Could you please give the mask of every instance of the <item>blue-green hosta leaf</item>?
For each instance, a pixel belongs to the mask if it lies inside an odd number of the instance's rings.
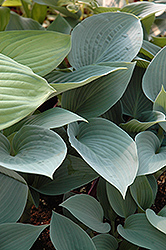
[[[130,191],[133,198],[137,204],[141,209],[145,210],[151,206],[153,204],[154,200],[153,192],[149,182],[146,176],[138,176],[135,180],[133,184],[130,187]]]
[[[156,54],[161,50],[161,47],[158,46],[148,41],[144,40],[143,39],[143,43],[142,46],[140,50],[140,54],[141,53],[150,58],[151,59],[153,59]]]
[[[147,99],[142,90],[142,78],[145,72],[145,69],[139,67],[135,67],[133,74],[125,92],[121,99],[123,107],[123,113],[124,113],[133,118],[138,118],[142,112],[152,110],[152,102],[148,99]]]
[[[68,22],[67,22],[65,18],[64,18],[59,14],[53,22],[48,26],[47,30],[50,30],[63,33],[66,34],[70,34],[72,28]]]
[[[146,176],[149,183],[152,189],[153,195],[153,200],[157,199],[156,198],[157,193],[158,189],[158,186],[157,181],[153,174],[149,175]]]
[[[153,110],[159,111],[165,114],[166,116],[166,90],[165,92],[164,88],[162,84],[161,90],[158,95],[154,102],[153,106]]]
[[[135,15],[142,19],[148,16],[153,13],[158,13],[156,12],[164,11],[166,8],[165,4],[158,4],[150,2],[135,2],[137,3],[132,3],[128,5],[126,5],[123,9],[122,7],[121,11],[134,14]]]
[[[5,168],[1,167],[0,168],[0,191],[1,189],[0,196],[0,224],[8,222],[16,222],[20,217],[24,210],[26,204],[28,192],[28,187],[25,181],[20,175],[15,172]]]
[[[124,218],[128,218],[127,217],[135,212],[137,207],[136,208],[136,204],[133,199],[130,193],[129,188],[126,194],[126,196],[124,200],[123,198],[119,191],[114,187],[108,183],[106,183],[106,187],[108,199],[111,206],[116,213],[120,216]]]
[[[26,250],[30,249],[40,234],[48,225],[36,226],[28,224],[14,223],[7,223],[3,224],[0,224],[0,233],[1,237],[0,238],[0,242],[1,250]]]
[[[66,200],[62,203],[60,205],[68,210],[80,221],[88,227],[94,231],[101,233],[107,233],[109,232],[111,228],[109,224],[107,223],[103,223],[103,219],[104,213],[102,208],[100,204],[96,199],[89,195],[83,194],[75,195]]]
[[[141,213],[142,214],[136,214],[132,215],[126,219],[124,227],[121,226],[123,225],[118,225],[118,233],[124,238],[132,243],[141,247],[153,250],[161,250],[165,249],[166,243],[166,238],[165,234],[161,232],[154,227],[150,224],[146,217],[146,215]]]
[[[92,242],[93,241],[95,245],[97,250],[116,250],[118,247],[118,243],[116,239],[116,238],[109,234],[100,234],[92,238]]]
[[[8,25],[6,27],[6,31],[15,30],[45,30],[43,26],[41,25],[36,21],[30,18],[26,18],[19,15],[14,12],[11,11],[10,14],[10,19]]]
[[[10,144],[6,137],[0,134],[0,142],[1,146],[0,151],[0,165],[12,170],[14,170],[26,173],[33,173],[38,174],[45,175],[52,178],[54,172],[60,165],[64,159],[67,151],[66,146],[64,142],[59,135],[54,132],[44,128],[37,126],[32,126],[28,125],[23,127],[22,127],[14,137],[12,143],[12,148],[10,148]]]
[[[139,166],[137,175],[144,175],[154,173],[161,169],[162,168],[166,165],[166,156],[165,158],[166,151],[166,147],[160,147],[161,144],[160,141],[157,136],[153,133],[149,131],[144,131],[146,132],[142,132],[137,135],[135,140],[137,145],[139,162]]]
[[[31,69],[26,66],[20,64],[6,56],[0,53],[0,93],[1,97],[0,104],[0,130],[10,126],[19,121],[32,112],[51,96],[55,93],[55,90],[49,86],[46,80],[33,73]]]
[[[97,118],[95,119],[91,119],[88,124],[84,123],[79,124],[75,123],[70,124],[68,128],[68,132],[69,138],[71,144],[79,153],[83,158],[96,172],[113,185],[120,191],[124,198],[129,185],[133,183],[137,172],[138,166],[137,152],[135,143],[132,138],[117,126],[111,122],[102,118]]]
[[[144,111],[141,115],[140,113],[140,120],[133,119],[126,123],[121,123],[120,126],[125,130],[128,132],[134,132],[132,133],[144,131],[150,127],[154,125],[159,123],[160,124],[164,126],[165,122],[165,116],[162,112],[156,111],[149,111],[145,112]],[[143,121],[140,121],[141,120]]]
[[[75,71],[67,73],[60,71],[54,71],[49,74],[45,77],[50,84],[51,82],[51,86],[55,88],[57,90],[57,94],[72,89],[80,87],[90,82],[103,76],[107,75],[112,72],[112,73],[118,71],[116,70],[127,69],[125,65],[120,67],[119,64],[117,67],[112,65],[110,66],[101,65],[93,64],[95,65],[90,65],[82,67]]]
[[[10,9],[5,7],[0,7],[0,31],[1,31],[5,30],[7,24],[8,24],[10,17]]]
[[[104,65],[106,66],[114,64],[115,65],[128,68],[126,69],[122,68],[105,76],[101,77],[98,79],[82,87],[65,92],[62,96],[62,106],[66,109],[70,110],[86,118],[90,118],[98,116],[104,113],[116,103],[121,97],[125,91],[130,79],[135,66],[135,63],[114,62],[116,63],[102,63],[99,65]]]
[[[55,172],[53,176],[53,180],[44,176],[36,176],[35,174],[34,186],[32,183],[32,186],[39,192],[48,195],[56,195],[63,194],[79,187],[88,183],[98,177],[98,174],[92,169],[80,158],[70,155],[69,154],[62,164]]]
[[[56,249],[65,250],[96,250],[96,248],[91,238],[86,234],[84,230],[72,221],[69,219],[61,215],[54,212],[53,213],[50,225],[50,237],[53,244]]]
[[[150,209],[147,209],[146,212],[146,216],[151,225],[153,226],[160,231],[165,234],[166,234],[166,217],[161,217],[163,216],[156,215],[154,211]]]
[[[68,53],[70,49],[70,36],[65,34],[50,31],[34,30],[22,30],[20,31],[12,31],[0,32],[0,53],[4,54],[18,62],[24,65],[28,66],[36,73],[42,76],[46,75],[59,65],[63,60]]]
[[[163,84],[164,89],[166,89],[166,83],[164,79],[166,78],[166,59],[165,61],[166,53],[166,47],[162,48],[153,59],[149,65],[144,75],[142,85],[143,83],[143,90],[145,94],[150,100],[155,101],[156,98],[161,90]]]
[[[71,65],[75,68],[79,68],[86,65],[90,65],[96,63],[112,61],[124,61],[129,62],[136,56],[140,49],[142,44],[142,30],[140,21],[134,16],[130,14],[117,12],[111,12],[107,13],[103,13],[89,17],[84,20],[79,24],[75,27],[72,33],[72,48],[68,58]]]

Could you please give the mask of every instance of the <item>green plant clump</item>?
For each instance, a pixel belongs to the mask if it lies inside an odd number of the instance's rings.
[[[5,1],[1,0],[0,17],[0,175],[0,250],[27,250],[31,248],[43,230],[49,227],[51,241],[56,250],[134,250],[141,249],[166,250],[166,206],[156,213],[152,209],[157,193],[157,179],[165,171],[166,159],[166,40],[164,33],[166,20],[164,12],[166,8],[166,3],[138,2],[119,7],[99,7],[96,1],[27,0]],[[64,214],[53,211],[50,223],[38,225],[26,224],[28,211],[33,204],[38,208],[40,195],[52,196],[64,195],[64,201],[59,205],[63,208]],[[69,192],[89,183],[95,190],[95,195]],[[117,223],[117,216],[121,222]]]

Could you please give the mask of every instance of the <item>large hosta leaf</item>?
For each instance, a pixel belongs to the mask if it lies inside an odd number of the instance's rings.
[[[137,172],[138,165],[136,145],[132,138],[117,126],[111,122],[102,118],[97,118],[95,119],[91,119],[88,124],[84,123],[79,124],[75,123],[70,124],[68,130],[69,139],[71,144],[79,153],[88,164],[98,173],[105,179],[117,188],[121,193],[124,198],[129,185],[133,183]]]
[[[156,98],[161,90],[163,84],[164,89],[166,89],[166,83],[164,80],[166,77],[166,59],[165,61],[166,53],[166,47],[164,47],[164,48],[160,50],[151,62],[146,71],[143,78],[143,90],[145,94],[150,100],[155,101]]]
[[[24,210],[26,204],[28,192],[28,187],[26,184],[25,180],[19,175],[15,172],[5,168],[1,167],[0,168],[0,202],[0,225],[1,223],[12,222],[16,222],[20,217]]]
[[[126,67],[126,69],[121,68],[118,70],[100,78],[82,87],[65,92],[62,96],[62,106],[67,109],[77,113],[85,118],[89,118],[98,116],[104,113],[118,101],[125,91],[131,77],[133,70],[135,66],[135,63],[124,63],[117,62],[113,63],[102,63],[99,65],[112,65],[112,64],[123,67]]]
[[[0,165],[5,167],[9,169],[27,173],[32,173],[45,175],[52,178],[54,172],[60,165],[65,158],[67,149],[65,144],[59,135],[52,131],[42,128],[38,126],[32,126],[28,125],[23,127],[19,131],[14,137],[12,142],[12,146],[11,148],[9,142],[6,137],[0,134],[0,146],[1,144],[0,153]]]
[[[78,25],[74,29],[72,33],[72,48],[69,54],[69,60],[71,65],[75,68],[79,68],[83,66],[101,62],[116,61],[124,61],[129,62],[136,56],[140,49],[142,42],[142,30],[140,22],[136,17],[130,14],[118,12],[114,13],[108,12],[110,13],[103,13],[96,15],[94,15],[84,20]]]
[[[160,147],[161,145],[161,143],[157,136],[153,133],[149,131],[139,133],[136,137],[136,141],[138,152],[139,162],[139,166],[137,175],[144,175],[154,173],[161,169],[162,168],[166,165],[166,156],[165,158],[166,151],[166,147]]]
[[[117,71],[117,70],[126,69],[125,65],[120,67],[120,65],[116,66],[112,65],[108,66],[102,65],[93,64],[95,65],[90,65],[82,67],[75,71],[70,72],[54,71],[49,74],[45,77],[50,84],[51,82],[51,86],[55,88],[57,90],[57,94],[68,90],[80,87],[92,81],[101,77],[102,76],[108,75],[109,73]]]
[[[161,232],[151,225],[144,214],[134,214],[127,218],[125,222],[124,229],[121,224],[118,227],[118,233],[124,238],[132,243],[141,247],[153,250],[157,250],[155,249],[161,250],[165,249],[166,243],[166,238],[165,234]]]
[[[107,234],[100,234],[92,238],[92,242],[93,241],[95,245],[97,250],[116,250],[118,247],[118,243],[116,239],[116,238],[111,235]]]
[[[61,33],[49,31],[35,30],[23,30],[19,31],[14,31],[0,32],[0,53],[6,55],[20,63],[24,65],[28,66],[36,73],[42,76],[46,75],[59,65],[68,53],[70,49],[70,36]]]
[[[165,235],[166,233],[166,217],[161,217],[163,216],[156,215],[154,211],[150,209],[147,209],[146,212],[146,216],[148,220],[151,224],[152,225],[160,231],[164,233]]]
[[[25,66],[20,64],[15,61],[4,55],[0,54],[0,92],[1,96],[0,105],[0,129],[3,129],[14,124],[32,112],[45,101],[46,101],[49,96],[55,92],[53,88],[49,86],[46,80],[33,73],[31,69]]]
[[[89,195],[82,194],[80,195],[75,195],[64,201],[61,205],[63,207],[70,211],[75,217],[88,227],[92,229],[94,231],[101,233],[105,233],[109,232],[111,228],[109,224],[107,223],[103,223],[103,217],[104,215],[103,210],[100,204],[96,199]]]
[[[86,234],[84,230],[76,224],[69,219],[61,215],[54,212],[53,213],[51,220],[50,229],[50,234],[51,240],[53,244],[56,249],[65,250],[96,250],[96,248],[92,240],[89,236],[90,235]]]
[[[5,223],[0,225],[0,236],[1,234],[0,240],[0,244],[1,250],[26,250],[30,249],[40,234],[48,225],[36,226],[28,224],[14,223]]]
[[[165,4],[158,4],[150,2],[135,2],[137,3],[132,3],[128,5],[126,5],[123,9],[122,7],[121,11],[129,13],[132,13],[137,16],[141,18],[142,19],[148,16],[153,13],[158,13],[156,12],[164,11],[166,8]]]

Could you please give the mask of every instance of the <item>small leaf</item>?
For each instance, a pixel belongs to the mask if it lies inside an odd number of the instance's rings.
[[[73,123],[69,125],[68,130],[69,139],[71,144],[79,153],[83,158],[96,172],[113,185],[119,190],[124,198],[128,187],[134,181],[137,171],[138,166],[136,146],[132,138],[117,126],[111,122],[102,118],[97,118],[95,119],[91,119],[88,124],[82,123],[78,125],[77,123]]]
[[[162,250],[165,248],[166,244],[166,238],[164,233],[162,233],[150,224],[145,215],[145,214],[140,213],[142,214],[136,214],[132,215],[126,219],[125,224],[123,229],[122,225],[118,225],[117,229],[119,234],[128,241],[132,243],[141,247],[153,250]]]
[[[166,217],[164,217],[156,215],[154,211],[150,209],[147,209],[146,212],[146,216],[151,225],[153,226],[163,233],[166,234]]]
[[[59,135],[52,131],[42,128],[38,126],[32,126],[28,125],[21,128],[16,134],[13,139],[12,144],[12,148],[10,148],[10,144],[6,137],[0,134],[0,142],[1,146],[0,151],[0,165],[12,170],[14,170],[26,173],[32,173],[45,175],[52,178],[54,172],[60,165],[65,158],[67,149],[65,144]],[[14,156],[10,155],[11,152]]]
[[[83,230],[83,229],[69,219],[61,215],[54,212],[53,213],[50,225],[50,237],[53,244],[56,249],[65,250],[96,250],[96,248],[92,240]]]
[[[47,13],[47,6],[38,4],[36,3],[34,3],[31,11],[31,17],[35,20],[42,24],[46,17]]]
[[[95,245],[97,250],[114,250],[118,249],[118,243],[116,239],[116,238],[111,235],[107,234],[102,234],[98,235],[92,238],[92,242],[93,241]]]
[[[0,7],[0,31],[4,31],[9,21],[10,17],[10,9],[5,7]]]
[[[0,196],[0,224],[8,222],[16,222],[20,217],[24,210],[26,204],[28,193],[28,186],[27,186],[25,181],[20,175],[13,171],[0,167],[0,191],[1,189]]]
[[[80,221],[88,227],[94,231],[101,233],[106,233],[110,231],[110,225],[107,223],[103,223],[103,217],[104,215],[103,210],[100,204],[96,199],[89,195],[82,194],[80,195],[75,195],[66,200],[62,203],[60,205],[68,210]]]
[[[166,44],[166,37],[156,37],[152,36],[152,42],[156,45],[162,47],[164,47]],[[165,19],[164,20],[166,23]]]
[[[0,32],[0,52],[5,55],[11,58],[20,63],[29,67],[36,73],[42,76],[46,75],[59,65],[63,60],[68,53],[70,49],[70,36],[65,34],[49,31],[35,30],[22,30],[20,31],[14,31]],[[50,59],[51,56],[51,61]]]
[[[145,131],[138,134],[135,139],[136,141],[138,152],[139,162],[139,166],[137,176],[142,175],[151,174],[156,172],[162,168],[166,165],[165,159],[166,147],[160,147],[161,144],[157,136],[153,133],[149,131]]]
[[[133,199],[130,193],[129,188],[126,194],[126,196],[124,200],[123,198],[119,191],[114,187],[108,183],[106,183],[106,187],[108,199],[110,203],[111,206],[116,213],[120,216],[124,218],[128,218],[127,217],[135,212],[137,207],[136,208],[136,204]]]
[[[68,22],[59,14],[58,15],[54,21],[48,26],[47,30],[49,30],[59,32],[66,34],[70,34],[72,28]]]
[[[48,225],[36,226],[28,224],[14,223],[7,223],[3,224],[0,224],[0,233],[1,237],[0,238],[0,242],[1,250],[21,250],[26,249],[24,250],[30,249],[40,234]],[[9,236],[10,234],[10,238]]]
[[[155,111],[159,111],[165,114],[166,116],[166,90],[165,92],[164,88],[162,84],[161,90],[156,99],[155,100],[154,105],[153,103],[153,108]]]
[[[158,46],[153,44],[154,43],[148,42],[150,41],[143,40],[142,49],[141,47],[140,53],[141,53],[150,58],[151,59],[153,59],[156,54],[160,51],[161,47]]]

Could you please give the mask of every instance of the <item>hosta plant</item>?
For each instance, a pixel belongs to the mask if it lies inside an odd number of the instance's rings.
[[[166,113],[166,61],[166,37],[155,37],[156,30],[163,34],[165,19],[164,20],[165,3],[140,2],[127,5],[120,9],[116,7],[108,8],[98,6],[96,2],[86,1],[20,0],[16,1],[23,16],[10,10],[11,1],[0,1],[0,70],[0,186],[0,250],[27,250],[31,248],[42,231],[49,227],[51,241],[56,250],[107,250],[166,249],[166,206],[156,212],[152,209],[157,193],[157,178],[164,172],[166,163],[166,121],[165,117]],[[28,213],[33,204],[38,207],[41,195],[50,196],[65,195],[60,205],[63,212],[52,211],[50,223],[35,225],[28,223]],[[47,9],[55,14],[55,10],[59,12],[54,21],[46,27],[42,24],[47,15]],[[90,193],[84,194],[73,191],[92,182]]]

